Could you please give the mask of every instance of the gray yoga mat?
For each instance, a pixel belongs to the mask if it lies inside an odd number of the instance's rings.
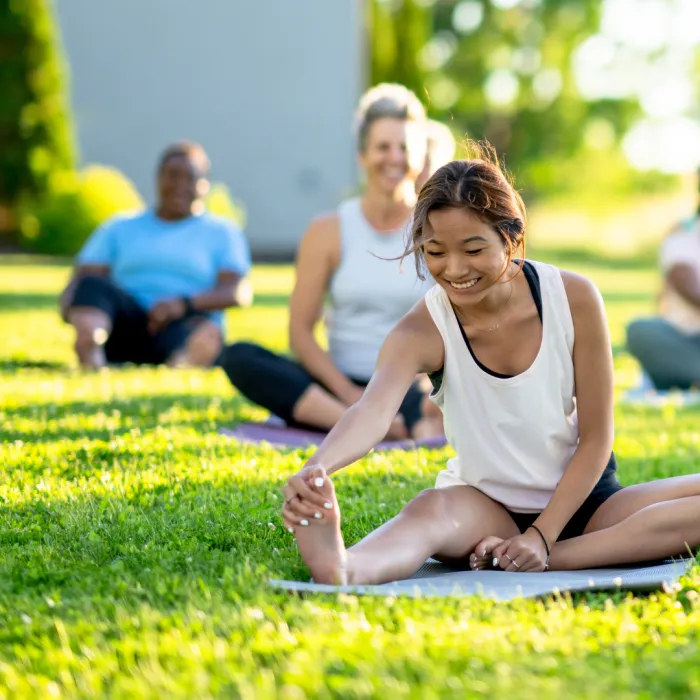
[[[413,577],[406,580],[378,585],[356,586],[339,586],[270,579],[269,584],[272,588],[293,592],[316,593],[348,593],[360,595],[422,597],[459,597],[480,596],[496,600],[507,601],[519,598],[532,598],[559,592],[577,592],[620,589],[645,591],[663,589],[688,571],[695,559],[681,559],[648,566],[584,570],[563,572],[557,571],[538,573],[514,573],[499,571],[456,571],[429,559]]]

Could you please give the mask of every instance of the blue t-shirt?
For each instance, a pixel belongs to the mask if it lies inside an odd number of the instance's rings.
[[[214,289],[219,272],[232,271],[244,276],[250,270],[251,258],[248,243],[242,231],[230,220],[205,213],[174,222],[163,221],[152,210],[134,215],[122,215],[111,219],[95,230],[78,255],[78,264],[109,265],[111,277],[118,286],[131,295],[148,311],[159,301],[176,297],[196,295]],[[222,312],[211,312],[212,319],[221,325]]]

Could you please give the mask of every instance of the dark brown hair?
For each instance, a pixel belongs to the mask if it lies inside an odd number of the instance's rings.
[[[186,158],[194,163],[200,170],[202,176],[206,176],[209,172],[210,168],[210,161],[204,148],[199,144],[191,141],[183,140],[174,143],[166,147],[162,153],[158,161],[157,172],[160,173],[165,165],[171,158],[180,156]]]
[[[469,209],[501,237],[511,260],[519,248],[525,256],[525,206],[521,197],[512,184],[507,173],[500,163],[494,148],[487,142],[469,142],[464,143],[470,158],[449,162],[437,170],[420,190],[403,258],[414,254],[418,276],[423,280],[425,267],[424,246],[431,237],[426,227],[431,212],[455,208]]]

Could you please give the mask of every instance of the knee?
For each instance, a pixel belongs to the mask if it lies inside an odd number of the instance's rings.
[[[654,319],[638,319],[631,322],[626,329],[626,341],[629,351],[635,356],[642,352],[652,344],[658,334],[658,321]]]
[[[251,366],[258,354],[258,346],[252,343],[246,342],[238,342],[223,348],[217,361],[217,365],[221,367],[224,371],[233,385],[239,388],[241,384],[245,383],[247,377],[249,377],[251,372]]]
[[[113,294],[115,287],[108,278],[97,275],[86,275],[78,280],[73,291],[71,300],[67,303],[65,315],[66,320],[77,329],[86,326],[103,325],[110,320],[99,302]]]
[[[96,307],[79,306],[69,308],[66,317],[69,324],[73,326],[79,338],[85,339],[89,336],[91,338],[98,331],[106,333],[111,326],[110,319],[105,312]]]
[[[106,277],[98,275],[86,275],[79,278],[75,286],[74,297],[83,297],[84,295],[89,297],[96,292],[102,294],[106,291],[111,291],[114,287],[113,283]]]
[[[425,490],[420,493],[403,508],[402,513],[406,516],[429,521],[434,522],[445,516],[447,509],[447,502],[445,494],[442,489],[431,488]]]

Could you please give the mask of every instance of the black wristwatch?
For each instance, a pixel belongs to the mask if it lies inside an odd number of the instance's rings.
[[[185,307],[185,316],[192,314],[196,312],[191,297],[187,296],[181,297]]]

